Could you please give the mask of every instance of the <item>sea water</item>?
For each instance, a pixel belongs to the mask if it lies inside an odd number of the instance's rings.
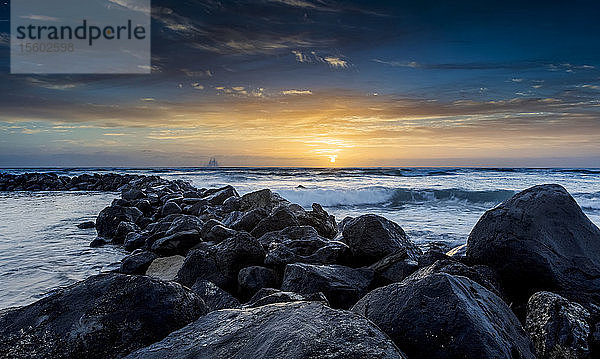
[[[472,228],[484,212],[512,196],[516,192],[537,184],[556,183],[563,185],[573,196],[588,216],[596,225],[600,225],[600,169],[473,169],[469,168],[341,169],[253,168],[161,168],[149,169],[87,168],[83,169],[6,169],[0,171],[14,173],[37,172],[54,172],[64,175],[79,175],[83,173],[120,173],[158,175],[168,179],[183,179],[199,187],[218,187],[231,184],[242,194],[265,188],[274,190],[290,201],[301,205],[309,209],[312,203],[319,203],[339,221],[345,217],[371,213],[379,214],[400,224],[412,240],[421,245],[431,242],[439,242],[451,247],[464,244]],[[89,248],[88,244],[95,237],[95,230],[80,230],[75,225],[88,220],[94,220],[99,211],[117,197],[118,193],[72,192],[0,192],[0,308],[29,304],[54,289],[74,283],[108,268],[127,254],[118,247]]]

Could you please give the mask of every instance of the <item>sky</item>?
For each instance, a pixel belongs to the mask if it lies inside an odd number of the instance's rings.
[[[0,167],[120,166],[135,167],[162,166],[203,166],[214,156],[222,166],[378,167],[387,166],[594,167],[600,167],[600,5],[597,1],[345,1],[323,0],[152,0],[152,73],[148,75],[10,75],[10,1],[0,0]],[[128,0],[109,0],[120,6],[129,6]]]

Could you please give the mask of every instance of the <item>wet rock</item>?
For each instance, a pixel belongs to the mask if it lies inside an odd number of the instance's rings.
[[[134,201],[136,200],[145,198],[146,196],[141,190],[136,188],[131,188],[133,189],[125,190],[123,191],[121,197],[122,195],[122,198],[128,201]]]
[[[266,288],[278,286],[277,285],[275,274],[271,269],[259,266],[252,266],[241,269],[238,274],[238,282],[241,288],[248,293],[253,294],[262,288]]]
[[[97,248],[105,245],[109,243],[105,238],[101,237],[96,237],[95,239],[90,242],[89,246],[93,248]]]
[[[234,236],[224,240],[213,247],[214,258],[217,266],[223,275],[228,281],[230,286],[237,286],[238,272],[243,268],[250,266],[263,264],[265,255],[260,242],[249,234],[244,232],[239,232]]]
[[[375,289],[356,303],[352,310],[368,318],[390,337],[411,359],[448,358],[511,358],[534,359],[533,346],[516,317],[501,299],[480,285],[464,277],[454,276],[444,273],[438,273],[416,280],[408,280]]]
[[[236,196],[232,196],[228,198],[223,202],[222,207],[223,212],[230,213],[228,212],[238,211],[241,207],[241,198]]]
[[[141,275],[145,274],[147,270],[150,265],[157,257],[155,253],[148,251],[140,251],[140,252],[132,254],[123,258],[120,265],[119,272],[125,274],[137,275]]]
[[[151,248],[152,250],[160,255],[167,255],[182,254],[200,242],[201,238],[198,231],[190,230],[191,231],[186,231],[175,233],[169,236],[164,237],[155,241]]]
[[[162,339],[169,333],[182,327],[206,313],[205,306],[201,299],[192,292],[175,283],[168,283],[147,277],[111,273],[94,276],[27,306],[0,315],[0,349],[3,356],[11,358],[117,358]]]
[[[124,249],[128,251],[132,251],[143,247],[148,237],[147,234],[144,234],[135,232],[131,232],[126,235],[124,242]]]
[[[314,227],[309,226],[292,226],[279,231],[266,233],[258,239],[267,252],[265,260],[265,264],[272,265],[281,265],[293,263],[330,264],[348,262],[350,255],[350,251],[347,245],[343,242],[330,240],[320,236]]]
[[[215,243],[219,243],[224,240],[231,237],[235,236],[238,232],[234,230],[225,227],[221,225],[215,225],[207,232],[204,238],[206,241],[210,241]]]
[[[218,189],[213,193],[209,195],[204,198],[209,204],[214,205],[220,205],[224,203],[224,201],[231,197],[239,197],[237,191],[231,186],[225,186],[225,187]]]
[[[96,220],[96,229],[99,237],[102,237],[112,239],[114,236],[119,224],[124,221],[134,223],[143,215],[141,211],[135,207],[110,206],[103,209],[99,214]]]
[[[281,206],[287,205],[290,203],[279,195],[280,194],[274,193],[268,189],[261,190],[249,193],[241,197],[240,211],[246,212],[258,208],[265,209],[267,213],[271,213],[275,209]]]
[[[76,226],[80,229],[88,229],[95,228],[95,223],[92,221],[87,221],[82,223],[81,223]]]
[[[235,230],[242,231],[251,232],[255,228],[259,222],[267,217],[269,213],[266,209],[262,208],[257,208],[249,211],[245,213],[240,213],[240,216],[233,219],[229,221],[231,223],[227,226]],[[228,224],[225,221],[224,224]]]
[[[177,274],[183,265],[185,257],[178,255],[173,255],[175,256],[157,258],[152,261],[145,273],[148,276],[160,279],[166,281],[175,281]]]
[[[435,249],[431,249],[429,250],[428,250],[420,256],[419,256],[417,261],[420,268],[421,267],[425,267],[429,266],[433,264],[439,260],[448,260],[451,258],[448,256],[443,252],[439,250]]]
[[[150,202],[146,199],[139,199],[134,201],[133,201],[132,205],[140,210],[144,215],[148,215],[152,213],[153,212],[153,208]]]
[[[122,244],[129,233],[135,232],[140,230],[140,228],[135,224],[127,221],[123,221],[121,222],[120,222],[116,229],[115,234],[112,241],[113,243]]]
[[[255,237],[258,238],[268,232],[278,231],[291,226],[299,226],[299,221],[291,210],[288,207],[282,206],[273,211],[269,216],[261,220],[254,228],[250,233]]]
[[[167,216],[173,214],[178,214],[182,212],[181,208],[180,207],[177,203],[173,202],[168,202],[162,207],[161,212],[162,216]]]
[[[527,314],[525,328],[533,341],[538,359],[548,359],[567,358],[571,359],[590,358],[590,346],[587,342],[591,332],[588,322],[591,314],[582,306],[556,294],[548,292],[536,292],[529,300],[527,308]]]
[[[229,283],[228,279],[223,274],[217,266],[217,263],[213,253],[211,251],[202,249],[194,249],[189,252],[183,264],[176,277],[176,281],[187,287],[192,287],[197,280],[206,280],[214,283],[222,288],[226,288]]]
[[[262,288],[243,306],[246,308],[252,308],[270,304],[303,301],[313,301],[320,302],[328,306],[329,304],[324,294],[320,292],[311,294],[302,294],[291,292],[286,292],[272,288]]]
[[[173,333],[160,342],[131,354],[128,359],[143,358],[147,359],[154,358],[178,357],[201,358],[295,358],[299,359],[318,358],[324,359],[337,358],[406,358],[395,345],[375,326],[364,318],[351,312],[332,309],[322,304],[314,302],[297,302],[293,303],[269,305],[244,310],[234,309],[217,311],[210,313],[179,331]]]
[[[418,269],[418,262],[408,258],[406,250],[402,250],[387,256],[370,266],[369,268],[373,269],[376,275],[377,284],[384,285],[395,282],[399,282],[403,280]]]
[[[301,211],[297,216],[299,224],[305,226],[311,226],[316,229],[319,234],[320,235],[326,238],[333,239],[338,234],[338,227],[334,216],[328,214],[318,203],[313,203],[312,207],[312,211]]]
[[[295,263],[287,265],[285,269],[281,290],[294,292],[304,294],[312,294],[318,292],[324,293],[332,307],[346,309],[352,306],[359,299],[368,292],[367,290],[373,279],[374,274],[373,270],[365,268],[356,269],[338,265],[316,265]]]
[[[195,231],[199,232],[203,229],[204,224],[198,217],[189,215],[180,215],[175,217],[169,226],[165,234],[169,236],[179,232],[191,231]]]
[[[397,252],[403,249],[407,252],[409,259],[417,260],[422,251],[415,244],[410,241],[401,227],[395,223],[377,215],[367,214],[356,218],[350,221],[344,226],[343,235],[343,241],[349,246],[352,253],[356,258],[357,262],[365,264],[371,264],[381,259],[386,256]]]
[[[207,308],[208,312],[211,312],[217,310],[239,308],[240,304],[238,300],[230,294],[220,288],[212,282],[204,280],[198,280],[190,289],[202,298]]]
[[[534,293],[541,290],[557,291],[573,293],[574,298],[584,293],[598,300],[600,296],[600,230],[585,215],[579,206],[564,188],[558,185],[543,185],[533,187],[521,192],[492,210],[486,212],[473,229],[468,239],[467,258],[471,263],[488,265],[497,271],[502,285],[509,300],[516,304],[518,314],[524,318],[524,308],[529,297]]]

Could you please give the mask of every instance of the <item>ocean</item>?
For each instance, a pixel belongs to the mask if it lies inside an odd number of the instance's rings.
[[[421,245],[437,241],[451,247],[464,244],[470,231],[482,214],[519,191],[538,184],[555,183],[563,185],[573,196],[587,215],[596,225],[600,225],[600,169],[423,168],[319,169],[291,168],[163,168],[141,169],[105,168],[65,169],[4,169],[0,171],[14,173],[35,172],[53,172],[71,176],[86,173],[109,173],[158,175],[168,179],[181,179],[189,181],[197,187],[219,187],[230,183],[242,194],[268,187],[290,201],[308,208],[315,202],[320,204],[339,221],[345,217],[373,213],[386,217],[401,225],[412,240]],[[0,308],[25,305],[37,300],[51,291],[113,267],[126,253],[118,247],[89,248],[89,243],[95,236],[95,230],[80,230],[75,225],[84,221],[91,220],[119,194],[117,193],[77,192],[0,192],[0,254]]]

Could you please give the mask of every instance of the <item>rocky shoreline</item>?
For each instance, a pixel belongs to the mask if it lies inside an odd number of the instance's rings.
[[[120,191],[120,197],[99,213],[96,222],[81,225],[96,228],[98,236],[90,246],[121,245],[130,252],[117,271],[96,275],[24,307],[0,310],[0,357],[15,358],[403,358],[592,358],[600,356],[600,230],[587,218],[570,194],[560,185],[539,185],[524,191],[484,214],[472,231],[465,246],[446,252],[434,247],[424,251],[410,240],[400,225],[372,213],[338,221],[316,203],[309,212],[267,189],[240,196],[232,186],[214,189],[196,188],[185,182],[164,180],[158,177],[109,174],[63,177],[52,174],[0,175],[0,191],[54,191],[71,190]]]

